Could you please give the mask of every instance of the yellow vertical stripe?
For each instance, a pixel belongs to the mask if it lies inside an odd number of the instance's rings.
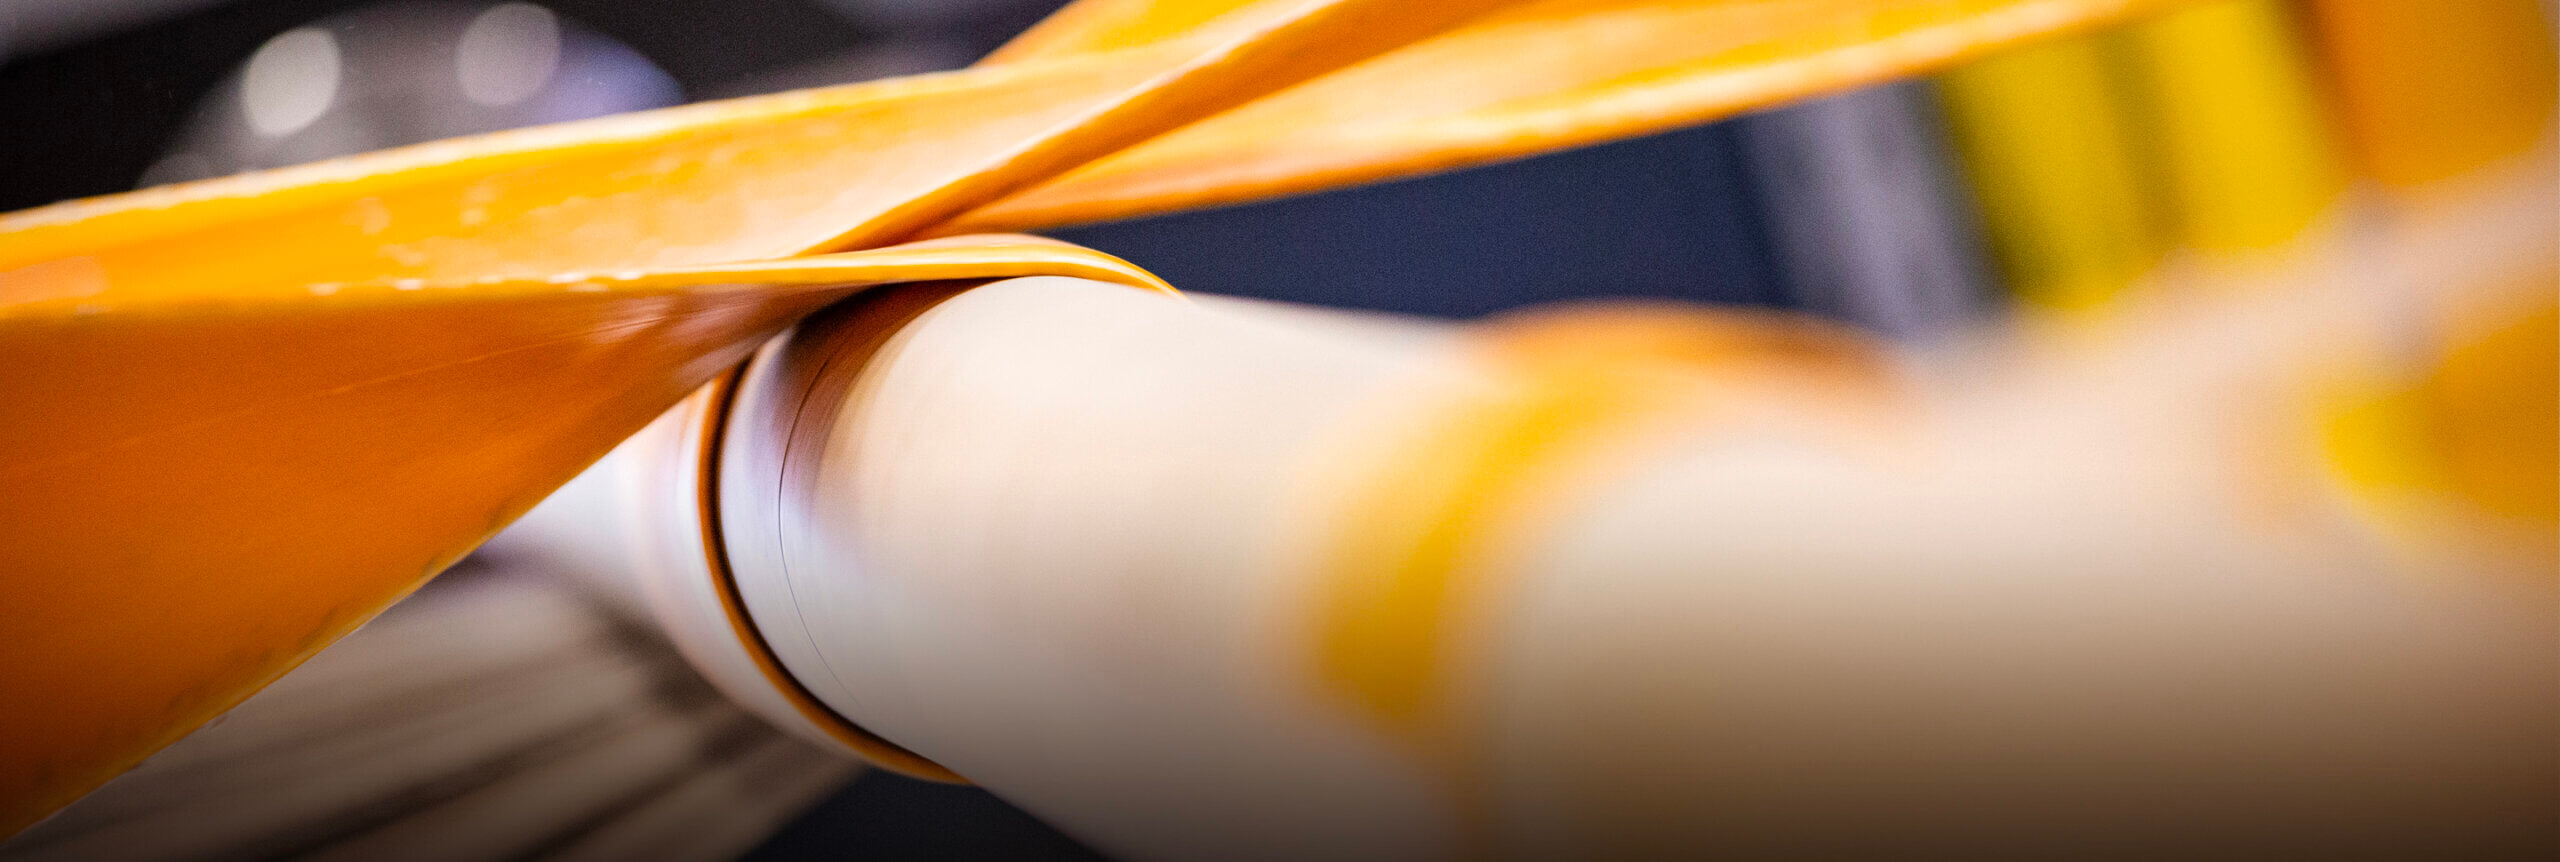
[[[2216,0],[2183,8],[2125,29],[2115,40],[2130,62],[2143,110],[2139,136],[2163,184],[2168,220],[2176,244],[2209,253],[2249,252],[2279,247],[2296,237],[2335,201],[2343,185],[2312,73],[2287,9],[2274,0]]]
[[[2081,37],[2014,50],[1948,72],[1938,82],[1952,132],[1980,206],[1987,239],[2013,292],[2027,305],[2056,310],[2083,310],[2105,305],[2156,262],[2163,245],[2128,138],[2124,101],[2099,37]]]

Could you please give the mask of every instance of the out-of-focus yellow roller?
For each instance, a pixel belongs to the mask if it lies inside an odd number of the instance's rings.
[[[1939,88],[1983,218],[1986,237],[2012,293],[2030,307],[2074,314],[2106,307],[2157,265],[2166,247],[2157,192],[2144,181],[2135,142],[2136,126],[2123,81],[2102,37],[2092,36],[2039,44],[1996,55],[1953,70],[1940,78]]]
[[[2118,47],[2132,59],[2133,97],[2141,112],[2141,135],[2165,194],[2165,215],[2173,242],[2212,258],[2261,257],[2289,246],[2336,206],[2346,181],[2332,142],[2331,120],[2288,6],[2275,0],[2217,0],[2183,8],[2123,29]]]
[[[2454,178],[2500,159],[2520,155],[2549,134],[2556,101],[2560,101],[2560,63],[2556,63],[2548,4],[2532,0],[2480,0],[2458,3],[2409,3],[2396,0],[2316,0],[2307,5],[2329,59],[2329,72],[2352,133],[2351,142],[2363,171],[2390,187],[2408,190]]]

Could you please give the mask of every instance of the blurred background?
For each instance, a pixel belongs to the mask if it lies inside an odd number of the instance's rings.
[[[2357,175],[2322,46],[2324,3],[2218,0],[2174,24],[2034,46],[1929,80],[1882,86],[1667,134],[1461,172],[1279,201],[1059,231],[1056,236],[1125,257],[1187,290],[1462,319],[1557,300],[1626,295],[1798,309],[1917,341],[1985,322],[2086,308],[2153,274],[2286,245],[2374,186]],[[229,717],[0,851],[27,858],[397,857],[405,837],[462,831],[504,837],[478,855],[632,858],[1092,858],[1091,852],[983,792],[868,771],[772,732],[718,699],[623,604],[559,561],[483,553]],[[345,0],[0,0],[0,211],[508,128],[964,66],[1062,4],[1054,0],[563,0],[523,3]],[[421,757],[411,773],[384,766],[368,785],[326,783],[350,759],[389,763],[433,740],[471,747],[470,756]],[[2545,74],[2521,87],[2523,141],[2541,137],[2553,85]],[[2548,21],[2530,20],[2532,46],[2547,53]],[[2487,3],[2532,18],[2539,4]]]
[[[1062,4],[1061,0],[569,0],[544,4],[357,0],[0,0],[0,211],[466,134],[648,108],[961,67]],[[1069,231],[1061,237],[1128,257],[1188,289],[1403,312],[1471,316],[1544,300],[1608,294],[1777,303],[1788,301],[1737,130],[1723,125],[1459,175],[1224,211]]]

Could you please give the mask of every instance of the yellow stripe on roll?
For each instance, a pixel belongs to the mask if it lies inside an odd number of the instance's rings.
[[[1468,632],[1501,590],[1503,555],[1540,526],[1538,518],[1650,439],[1714,415],[1719,402],[1755,387],[1783,386],[1800,408],[1863,410],[1892,390],[1885,364],[1862,339],[1828,326],[1778,315],[1630,305],[1532,313],[1489,324],[1475,333],[1496,380],[1486,389],[1440,410],[1419,433],[1393,447],[1391,465],[1343,506],[1348,533],[1336,537],[1322,564],[1315,665],[1321,685],[1360,713],[1444,763],[1463,736],[1450,726]]]
[[[2477,553],[2507,553],[2545,578],[2560,572],[2560,322],[2551,287],[2560,283],[2560,272],[2547,269],[2518,280],[2517,288],[2542,291],[2542,300],[2522,307],[2476,310],[2456,321],[2441,347],[2397,363],[2369,361],[2334,380],[2317,417],[2321,455],[2355,510],[2381,533],[2414,547],[2454,547]]]

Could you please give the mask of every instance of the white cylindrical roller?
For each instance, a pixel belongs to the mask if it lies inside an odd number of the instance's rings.
[[[637,608],[656,623],[681,654],[723,694],[795,737],[831,748],[851,747],[840,721],[802,708],[789,688],[776,682],[753,639],[742,634],[723,594],[725,579],[715,570],[713,540],[701,492],[712,421],[726,393],[720,383],[701,389],[633,436],[478,551],[499,561],[565,572],[619,609]]]
[[[1546,428],[1624,409],[1600,378],[1552,372],[1460,327],[1154,295],[1068,279],[1028,279],[856,305],[814,321],[763,354],[741,383],[720,449],[716,507],[730,570],[756,634],[790,676],[848,721],[973,780],[1103,849],[1135,858],[1422,858],[1516,850],[1535,857],[1896,849],[2243,851],[2512,846],[2549,829],[2550,620],[2505,594],[2410,580],[2305,450],[2258,446],[2293,406],[2237,396],[2296,372],[2240,356],[2121,387],[2122,356],[1982,388],[1964,379],[1842,398],[1824,379],[1705,374],[1699,407],[1567,457],[1544,454]],[[1463,515],[1512,484],[1538,491],[1474,522],[1425,615],[1387,607],[1410,598],[1328,568],[1383,526],[1360,519],[1431,481],[1440,455],[1475,446],[1559,462],[1433,504]],[[1345,624],[1438,641],[1408,704],[1326,662]]]
[[[649,606],[719,687],[768,718],[912,771],[962,775],[1104,850],[1134,859],[1674,856],[1918,852],[2259,855],[2518,850],[2560,833],[2550,525],[2469,519],[2452,490],[2403,487],[2373,457],[2425,457],[2428,444],[2325,388],[2473,339],[2454,322],[2549,319],[2547,284],[2553,217],[2546,183],[2460,219],[2409,226],[2352,259],[2313,260],[2242,293],[2172,295],[2105,328],[1879,363],[1836,335],[1731,313],[1594,311],[1461,325],[1155,294],[1059,277],[879,290],[809,321],[609,459],[629,495],[589,494],[591,517],[622,518]]]
[[[1877,364],[1839,338],[1768,319],[1684,312],[1584,312],[1467,326],[1151,293],[1059,277],[879,290],[813,319],[634,440],[511,535],[506,550],[582,559],[635,575],[649,609],[721,690],[779,724],[914,773],[965,776],[1108,852],[1139,859],[1665,856],[1957,852],[2003,855],[2527,852],[2560,834],[2551,526],[2471,507],[2459,487],[2410,485],[2410,460],[2457,454],[2471,474],[2534,461],[2530,435],[2430,423],[2426,399],[2467,398],[2474,425],[2551,394],[2522,365],[2547,364],[2553,186],[2540,174],[2458,212],[2394,221],[2344,255],[2293,262],[2239,290],[2168,292],[2103,327]],[[2393,375],[2456,381],[2471,394],[2373,387]],[[2450,365],[2489,329],[2528,334]]]
[[[818,320],[763,353],[740,386],[721,453],[720,524],[732,569],[758,630],[792,675],[846,717],[1002,794],[1098,846],[1150,856],[1226,853],[1289,858],[1421,858],[1446,848],[1448,812],[1413,767],[1271,680],[1289,672],[1288,626],[1270,607],[1297,586],[1301,478],[1328,468],[1325,438],[1350,432],[1395,398],[1465,388],[1471,369],[1448,361],[1454,343],[1441,328],[1211,299],[1189,301],[1093,282],[1051,278],[997,282],[920,309],[877,300]],[[1134,841],[1125,827],[1142,819],[1156,825]]]

